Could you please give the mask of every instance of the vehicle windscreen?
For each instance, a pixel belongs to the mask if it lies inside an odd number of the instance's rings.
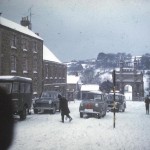
[[[11,93],[12,89],[12,83],[10,82],[1,82],[0,85],[0,87],[4,88],[7,92],[9,95]]]
[[[52,92],[43,92],[41,96],[41,98],[53,98],[51,99],[57,98],[57,94],[56,94]]]
[[[121,96],[119,95],[115,95],[115,101],[119,102],[120,100],[121,102]],[[114,95],[109,95],[108,101],[114,101]]]
[[[83,100],[94,100],[92,101],[97,100],[101,100],[102,99],[102,95],[100,94],[91,93],[87,93],[83,95]]]

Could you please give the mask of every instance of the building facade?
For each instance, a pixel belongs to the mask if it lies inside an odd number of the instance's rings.
[[[115,72],[116,84],[116,90],[120,91],[120,93],[124,94],[126,89],[125,88],[126,85],[130,85],[132,88],[132,100],[135,101],[139,100],[139,101],[143,100],[144,96],[144,88],[143,73],[141,71],[137,70],[138,66],[136,65],[138,64],[136,58],[134,61],[134,64],[133,68],[126,68],[123,61],[120,62],[120,70]]]
[[[43,75],[44,73],[43,77],[44,85],[43,90],[51,90],[58,91],[64,96],[66,96],[66,89],[67,83],[66,85],[67,79],[67,66],[65,64],[61,63],[59,59],[44,45],[43,48],[44,53],[43,58]]]
[[[41,92],[44,90],[57,90],[64,94],[65,96],[66,90],[66,79],[67,69],[66,65],[65,65],[58,60],[54,59],[54,55],[50,53],[48,55],[46,52],[46,57],[44,57],[45,50],[45,46],[43,44],[43,39],[28,28],[21,25],[25,25],[26,25],[25,21],[29,22],[28,21],[27,18],[23,18],[23,23],[20,25],[4,18],[0,16],[0,75],[10,75],[27,77],[32,78],[33,82],[33,92],[36,96],[40,96]],[[53,55],[52,59],[49,55]]]

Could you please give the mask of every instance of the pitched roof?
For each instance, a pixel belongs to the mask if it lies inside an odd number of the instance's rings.
[[[7,19],[3,17],[0,16],[0,25],[2,25],[9,28],[25,34],[41,40],[43,40],[41,37],[36,34],[31,30],[26,27],[23,26]],[[53,61],[54,62],[61,63],[61,61],[47,48],[44,44],[43,46],[43,60]]]
[[[4,26],[12,29],[25,34],[33,37],[38,39],[43,40],[42,38],[29,29],[28,28],[21,25],[12,21],[0,16],[0,25],[3,25]]]
[[[61,63],[61,61],[48,49],[44,44],[43,46],[43,60],[53,61],[54,62]]]

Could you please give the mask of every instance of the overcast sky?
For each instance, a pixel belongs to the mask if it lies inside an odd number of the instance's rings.
[[[17,23],[20,23],[21,18],[25,16],[29,15],[29,8],[31,8],[32,14],[32,30],[39,33],[44,40],[44,44],[63,62],[73,60],[83,60],[93,58],[97,58],[98,52],[110,53],[114,53],[121,52],[130,53],[134,55],[141,55],[150,52],[150,0],[0,0],[0,12],[2,12],[2,16]]]

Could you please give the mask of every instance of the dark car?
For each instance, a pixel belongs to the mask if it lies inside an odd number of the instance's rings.
[[[55,114],[58,109],[59,111],[59,101],[58,96],[59,92],[55,91],[46,91],[42,92],[42,93],[40,98],[35,100],[33,104],[33,109],[35,114],[37,114],[39,112],[49,111],[50,113]]]
[[[107,99],[108,109],[110,111],[114,111],[115,110],[117,112],[121,111],[124,112],[126,108],[126,103],[125,96],[124,95],[119,93],[115,93],[115,101],[114,100],[114,93],[111,93],[107,95]],[[115,102],[115,106],[114,103],[114,101]]]
[[[82,96],[82,100],[79,107],[80,116],[82,119],[83,115],[93,116],[97,116],[99,118],[104,117],[106,115],[107,109],[107,104],[105,96],[102,92],[98,91],[89,91],[91,92],[84,93],[83,98]]]

